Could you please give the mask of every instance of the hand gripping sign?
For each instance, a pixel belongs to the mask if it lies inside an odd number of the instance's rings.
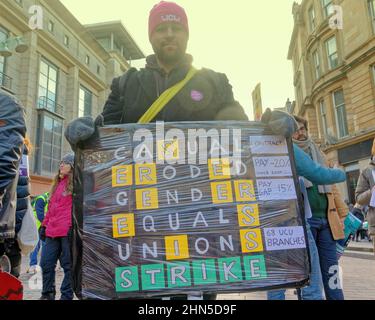
[[[74,276],[74,289],[85,298],[114,299],[162,297],[180,294],[249,292],[267,289],[300,287],[308,281],[309,265],[304,220],[295,171],[291,142],[282,137],[272,135],[261,123],[243,122],[212,122],[184,123],[131,124],[99,128],[98,135],[76,153],[75,189]]]

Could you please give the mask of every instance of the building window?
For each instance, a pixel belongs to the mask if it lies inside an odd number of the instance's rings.
[[[321,118],[321,123],[324,137],[325,136],[327,136],[327,127],[328,129],[327,120],[327,115],[325,103],[323,99],[319,102]]]
[[[373,31],[375,34],[375,0],[368,0],[369,9],[370,13],[371,20],[372,22]]]
[[[1,56],[0,57],[0,86],[5,84],[5,67],[6,61],[5,57]],[[8,37],[8,34],[4,29],[0,28],[0,42],[6,41]]]
[[[56,174],[58,170],[62,154],[63,121],[60,119],[48,113],[48,111],[44,111],[39,113],[38,120],[38,131],[37,129],[38,143],[36,165],[36,170],[35,170],[38,174],[50,176]]]
[[[318,50],[314,51],[313,56],[314,66],[314,70],[315,80],[318,80],[320,78],[321,74],[320,60]]]
[[[99,65],[97,65],[97,74],[100,74],[101,69]]]
[[[338,137],[341,138],[348,136],[348,129],[346,111],[345,103],[344,98],[344,94],[343,90],[339,90],[333,93],[333,100],[335,111],[337,127]]]
[[[313,32],[315,30],[316,26],[316,21],[315,10],[313,6],[309,9],[308,13],[309,15],[309,20],[310,32]]]
[[[70,40],[68,36],[66,35],[64,35],[64,45],[67,47],[69,47],[69,40]]]
[[[57,90],[57,77],[58,69],[52,64],[46,60],[42,59],[40,63],[39,85],[38,96],[38,108],[42,109],[46,109],[52,112],[56,112],[56,104],[57,98],[56,94]]]
[[[48,31],[52,33],[54,32],[54,22],[50,20],[49,19],[48,26]]]
[[[324,17],[325,18],[326,18],[331,15],[334,11],[333,7],[332,0],[322,0],[323,13]]]
[[[82,86],[80,86],[79,95],[79,112],[78,116],[80,117],[87,116],[91,116],[92,114],[92,92]]]
[[[329,69],[331,70],[337,67],[338,65],[338,56],[337,47],[336,38],[334,35],[333,37],[326,41],[326,45],[328,62]]]
[[[87,55],[86,54],[85,61],[86,65],[89,65],[90,63],[90,57]]]

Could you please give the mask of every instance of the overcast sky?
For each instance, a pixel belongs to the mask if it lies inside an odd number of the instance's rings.
[[[210,68],[216,71],[226,73],[233,88],[235,97],[245,109],[250,118],[253,119],[251,92],[255,87],[257,83],[261,82],[263,107],[283,107],[288,97],[294,101],[293,75],[291,61],[287,61],[287,54],[293,27],[292,7],[294,0],[233,0],[229,1],[211,0],[180,0],[176,2],[185,8],[189,19],[190,29],[190,38],[187,52],[194,56],[194,66]],[[99,1],[85,0],[60,0],[82,24],[88,24],[108,21],[121,20],[126,28],[146,56],[152,53],[152,48],[148,40],[148,17],[150,9],[160,0],[103,0]],[[133,64],[135,66],[144,65],[144,60]]]

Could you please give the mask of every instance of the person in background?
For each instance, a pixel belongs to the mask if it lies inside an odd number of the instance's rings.
[[[375,194],[374,196],[375,190],[375,139],[374,139],[371,152],[371,157],[369,165],[360,174],[355,192],[356,202],[361,205],[369,207],[367,212],[366,219],[368,223],[368,235],[372,238],[375,254],[375,201],[372,200],[375,199]]]
[[[45,193],[40,195],[36,197],[35,198],[32,203],[34,215],[37,225],[38,230],[39,230],[44,219],[45,214],[48,210],[48,203],[49,193],[47,192]],[[29,266],[27,270],[27,273],[29,273],[33,274],[37,272],[38,259],[38,255],[41,248],[44,244],[44,241],[43,241],[39,239],[39,241],[36,247],[32,253],[30,255],[30,259]]]
[[[42,250],[41,262],[43,285],[41,300],[54,300],[56,295],[55,284],[55,270],[58,259],[64,271],[64,278],[60,289],[61,293],[61,300],[73,300],[73,291],[71,285],[71,262],[69,237],[72,225],[72,204],[73,180],[74,154],[71,153],[64,156],[61,161],[58,172],[54,179],[50,194],[50,199],[47,212],[40,228],[40,239],[46,242]]]
[[[331,184],[345,181],[345,174],[342,170],[326,168],[315,162],[304,152],[294,144],[293,146],[294,150],[296,169],[299,176],[300,186],[304,203],[304,208],[306,221],[307,235],[310,255],[311,267],[310,285],[301,289],[299,292],[299,298],[302,300],[323,300],[322,289],[322,280],[318,250],[308,221],[312,216],[311,208],[309,202],[306,188],[304,182],[304,178],[308,179],[311,182],[318,184]],[[267,296],[268,300],[285,300],[285,289],[267,291]]]
[[[27,136],[24,140],[24,144],[22,150],[22,157],[18,175],[16,192],[17,198],[16,204],[15,225],[15,236],[12,238],[6,239],[3,246],[0,246],[0,257],[3,253],[8,257],[11,264],[11,273],[14,277],[18,278],[20,276],[22,259],[21,249],[20,248],[17,239],[18,234],[21,230],[23,219],[27,211],[31,201],[30,196],[30,181],[28,169],[28,155],[31,151],[32,146]]]
[[[338,259],[336,249],[336,241],[345,238],[344,229],[344,221],[348,213],[348,208],[341,198],[335,185],[313,183],[307,177],[304,180],[312,213],[312,217],[308,221],[318,249],[321,270],[325,295],[327,300],[344,300],[344,296],[338,275],[339,271]],[[315,143],[308,137],[308,124],[306,120],[297,116],[294,116],[298,124],[298,129],[293,136],[293,142],[301,148],[305,153],[322,166],[326,167],[327,163],[323,154]],[[337,277],[336,285],[331,287],[330,282],[331,275]]]
[[[4,250],[4,243],[5,239],[11,239],[15,237],[15,216],[16,208],[15,204],[16,198],[16,191],[19,173],[18,169],[21,160],[26,132],[25,113],[24,109],[16,98],[8,93],[0,89],[0,257]]]

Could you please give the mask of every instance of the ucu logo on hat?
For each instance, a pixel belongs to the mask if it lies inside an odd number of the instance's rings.
[[[189,31],[188,19],[185,10],[174,2],[161,1],[161,2],[154,6],[150,12],[149,21],[149,39],[151,39],[151,35],[159,24],[167,22],[172,22],[177,23],[183,26],[188,35]]]
[[[172,22],[178,22],[178,24],[181,20],[181,18],[175,15],[171,14],[167,15],[162,15],[161,18],[163,22],[171,21]]]

